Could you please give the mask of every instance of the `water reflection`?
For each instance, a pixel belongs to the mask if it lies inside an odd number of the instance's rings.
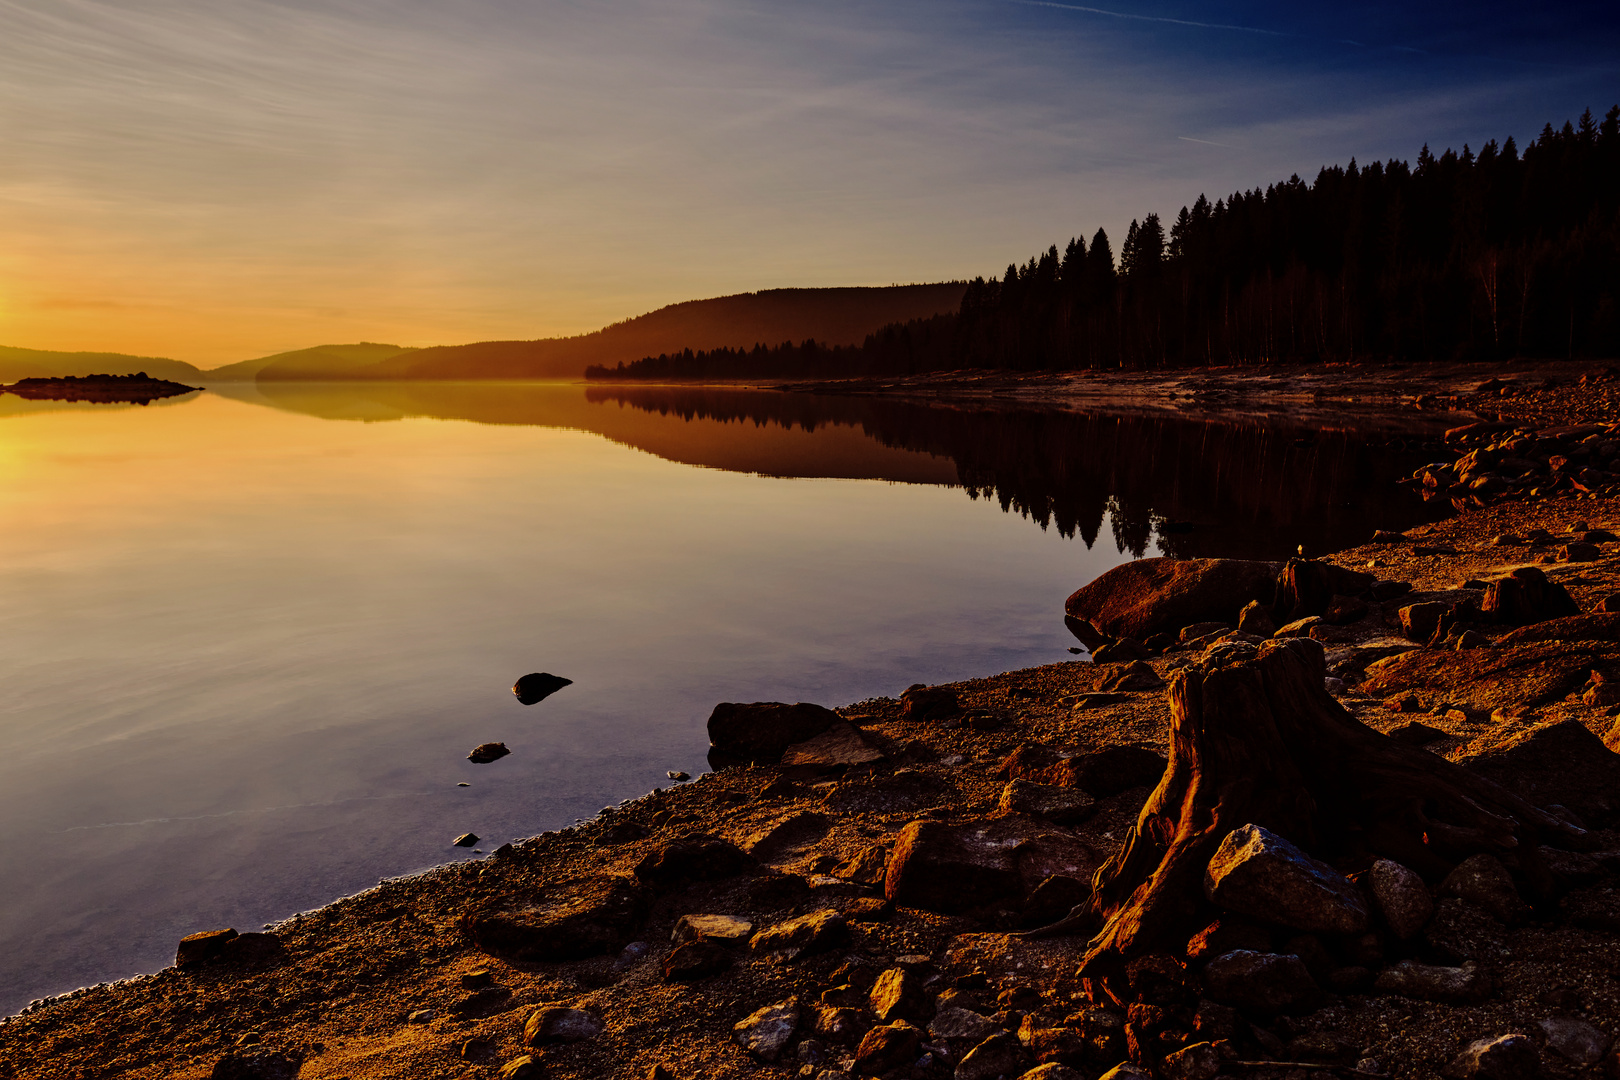
[[[1176,557],[1284,557],[1303,547],[1317,554],[1363,543],[1374,528],[1402,530],[1449,513],[1442,504],[1426,504],[1393,482],[1434,456],[1444,429],[1460,421],[1450,414],[1337,413],[1327,422],[1252,414],[1167,415],[1161,412],[1083,412],[998,405],[947,405],[868,397],[841,397],[708,387],[576,387],[554,384],[401,384],[383,385],[270,385],[251,392],[264,403],[332,418],[378,420],[425,416],[501,424],[532,424],[590,431],[681,463],[779,477],[863,478],[954,486],[1092,547],[1101,537],[1120,553],[1140,558],[1151,545]]]

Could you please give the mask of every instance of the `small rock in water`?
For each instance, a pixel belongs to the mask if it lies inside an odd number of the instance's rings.
[[[520,678],[512,688],[514,694],[523,705],[533,705],[561,689],[572,684],[572,680],[544,672],[528,674]]]
[[[468,760],[477,763],[489,763],[508,755],[510,752],[503,742],[488,742],[475,747],[468,755]]]
[[[669,779],[677,781],[685,781],[691,779],[688,772],[671,770],[666,772],[666,775]]]
[[[479,837],[475,834],[469,832],[459,835],[453,842],[454,846],[470,847],[479,842]]]

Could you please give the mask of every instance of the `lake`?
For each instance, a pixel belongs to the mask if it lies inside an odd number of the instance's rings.
[[[1112,566],[1144,554],[1286,556],[1300,543],[1317,553],[1440,516],[1391,481],[1433,455],[1421,446],[1446,420],[1346,416],[1327,429],[1274,419],[1085,414],[717,389],[485,383],[229,386],[144,407],[0,400],[0,618],[6,691],[0,722],[0,1013],[40,996],[167,966],[183,934],[230,925],[245,931],[397,875],[477,855],[450,842],[470,830],[482,849],[558,827],[707,767],[704,722],[717,701],[806,700],[831,705],[1073,657],[1061,613],[1065,595]],[[518,675],[553,671],[574,683],[532,708],[509,693]],[[512,755],[478,766],[466,754],[483,741],[505,741]]]

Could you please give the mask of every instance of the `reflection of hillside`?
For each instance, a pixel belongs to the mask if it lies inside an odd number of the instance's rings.
[[[1140,554],[1151,541],[1170,554],[1282,556],[1300,544],[1317,553],[1364,541],[1374,527],[1402,529],[1439,516],[1440,506],[1426,506],[1392,482],[1429,457],[1393,435],[1386,417],[1372,439],[1350,428],[1328,430],[1251,417],[1218,419],[1086,413],[1006,407],[949,407],[868,396],[844,398],[700,387],[608,387],[526,383],[263,384],[242,397],[320,417],[371,420],[413,416],[582,429],[681,463],[775,476],[868,478],[956,486],[1092,546],[1105,531],[1120,549]],[[1191,523],[1191,531],[1154,534],[1165,521]]]

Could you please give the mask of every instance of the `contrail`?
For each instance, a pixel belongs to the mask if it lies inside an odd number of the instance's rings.
[[[1236,148],[1226,144],[1184,136],[1175,137],[1180,140],[1198,144],[1224,148],[1234,149]]]
[[[1291,37],[1298,36],[1284,32],[1231,24],[1220,24],[1122,12],[1072,4],[1054,2],[1054,0],[1006,0],[1011,3],[1068,10],[1127,20],[1169,24],[1198,28],[1240,32],[1277,37]]]

